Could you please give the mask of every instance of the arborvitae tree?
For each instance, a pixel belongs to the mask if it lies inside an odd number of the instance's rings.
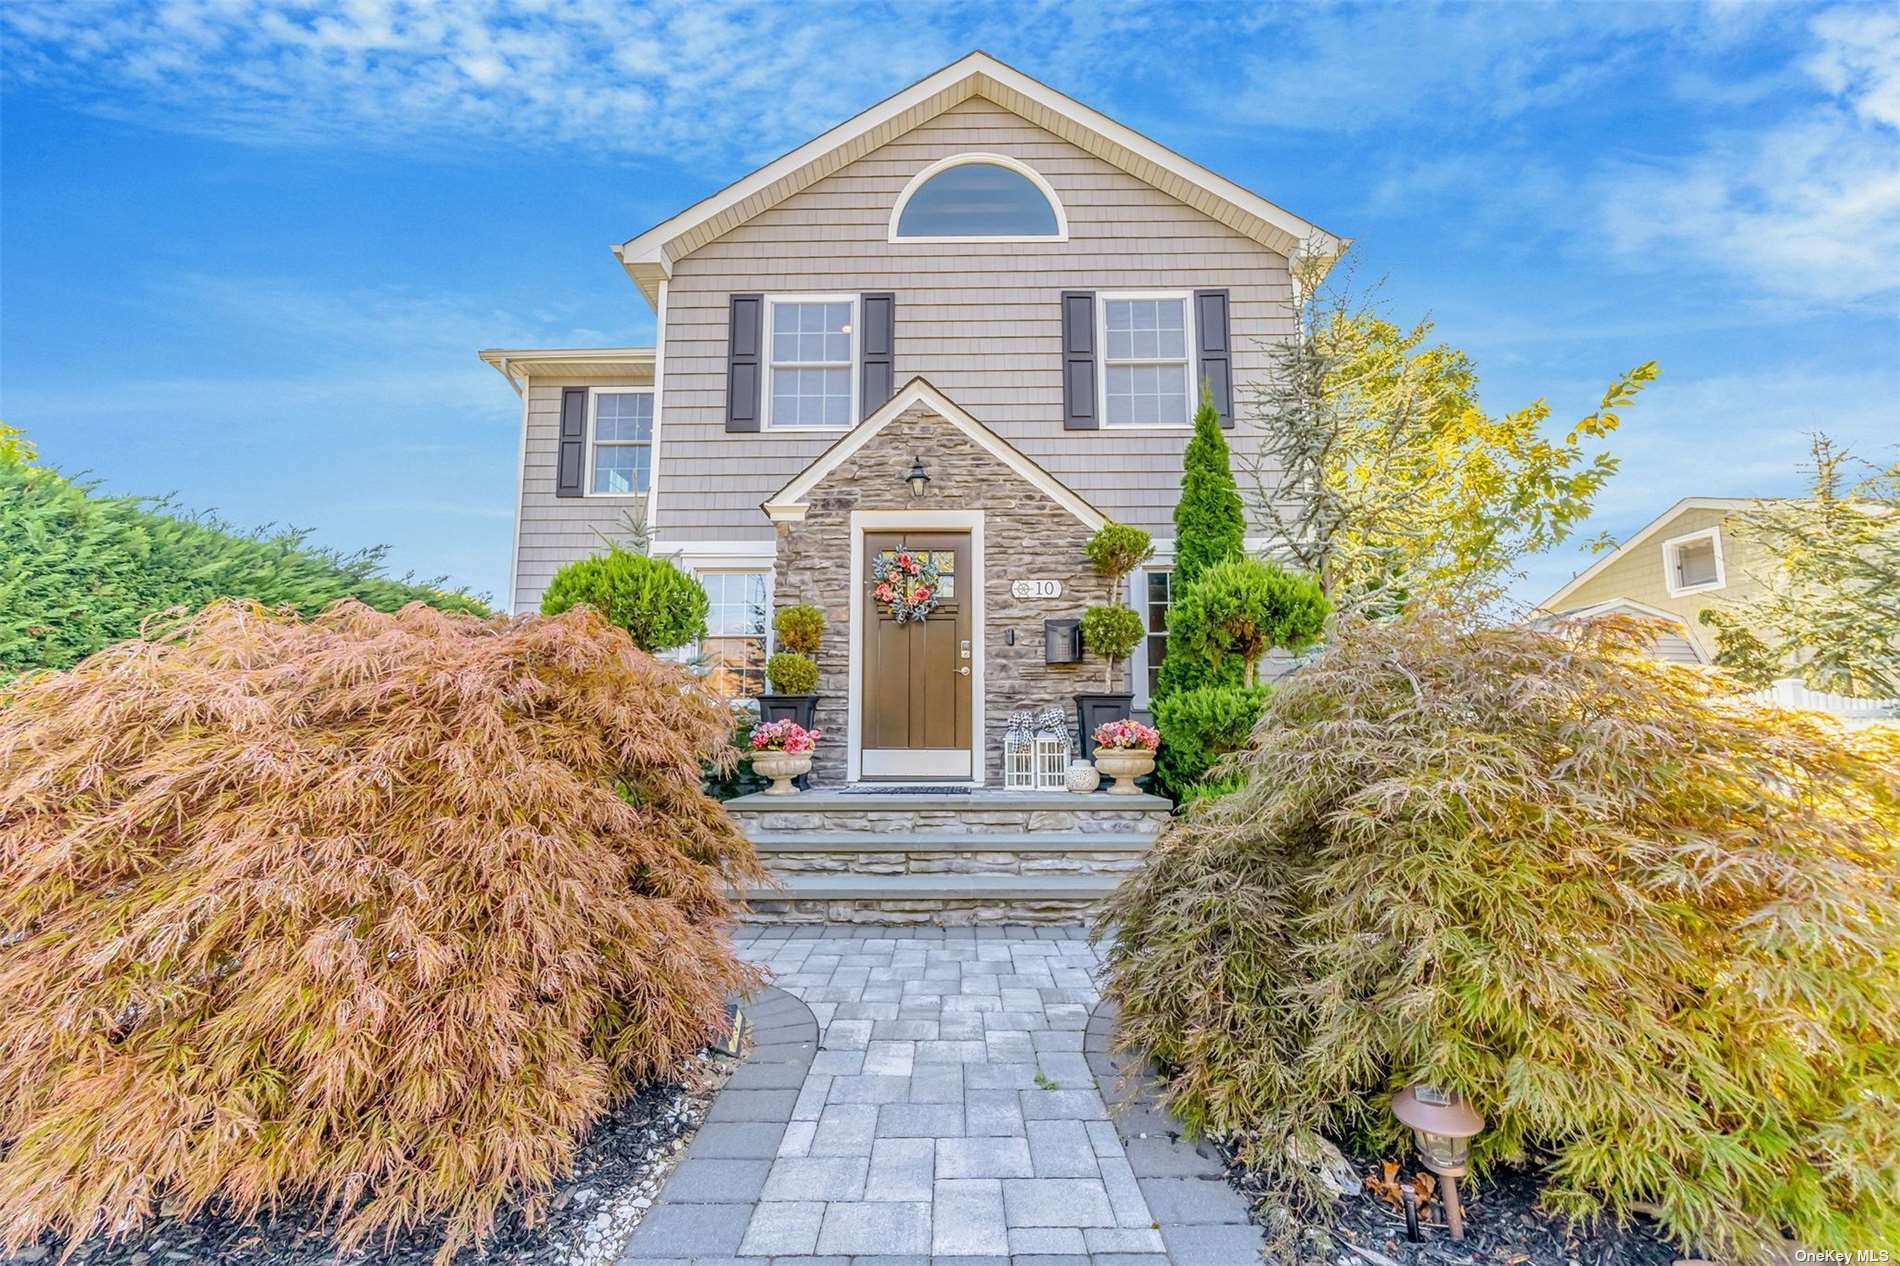
[[[1195,430],[1183,457],[1182,493],[1173,513],[1176,531],[1174,566],[1170,582],[1172,602],[1177,603],[1190,585],[1209,567],[1242,556],[1245,518],[1239,491],[1231,470],[1229,452],[1211,396],[1204,390],[1195,418]],[[1157,700],[1177,690],[1216,685],[1238,685],[1244,680],[1244,667],[1235,662],[1217,663],[1210,657],[1185,650],[1177,651],[1171,635],[1155,693]],[[1175,619],[1172,606],[1167,620],[1172,635]]]

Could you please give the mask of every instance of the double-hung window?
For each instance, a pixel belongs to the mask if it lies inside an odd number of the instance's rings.
[[[764,669],[767,656],[767,599],[766,574],[761,571],[702,571],[696,574],[708,597],[707,636],[699,648],[710,688],[724,698],[756,697],[764,691]]]
[[[653,394],[650,390],[634,391],[598,389],[591,393],[593,416],[591,424],[590,491],[597,495],[625,495],[646,494],[650,485],[653,419]]]
[[[774,297],[768,299],[769,378],[766,388],[768,426],[777,429],[844,429],[851,425],[856,415],[856,297],[847,295]]]
[[[1189,296],[1185,293],[1104,294],[1101,301],[1104,422],[1110,426],[1184,426],[1190,424],[1196,403],[1190,351],[1193,345]]]

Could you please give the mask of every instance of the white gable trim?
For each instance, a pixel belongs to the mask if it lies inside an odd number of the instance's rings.
[[[613,249],[625,269],[651,301],[656,301],[658,282],[670,278],[674,261],[714,237],[757,215],[873,149],[978,94],[1055,131],[1082,148],[1177,197],[1279,253],[1294,256],[1312,246],[1318,254],[1335,258],[1350,243],[978,50],[937,71]]]
[[[1759,504],[1755,498],[1705,498],[1691,497],[1680,500],[1634,535],[1581,572],[1537,606],[1538,610],[1557,613],[1560,604],[1571,594],[1597,576],[1618,560],[1626,556],[1686,511],[1704,509],[1738,511]]]
[[[761,506],[772,522],[801,522],[809,508],[804,500],[820,482],[858,452],[895,419],[917,404],[924,404],[1007,467],[1065,509],[1093,531],[1108,521],[1102,513],[923,379],[916,376],[901,388],[892,398],[824,452]]]
[[[1627,597],[1616,597],[1585,607],[1555,613],[1548,617],[1549,623],[1556,624],[1588,619],[1616,612],[1626,612],[1663,621],[1672,626],[1701,664],[1712,663],[1708,650],[1702,645],[1690,623],[1678,614]]]

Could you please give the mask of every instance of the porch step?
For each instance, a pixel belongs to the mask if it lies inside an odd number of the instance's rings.
[[[782,888],[753,888],[744,893],[752,920],[779,923],[864,923],[957,926],[976,924],[1071,923],[1086,921],[1118,884],[1114,875],[820,875],[781,876]]]
[[[1005,852],[1058,853],[1079,851],[1143,853],[1151,846],[1159,830],[1093,831],[996,832],[968,831],[914,834],[894,836],[880,832],[811,830],[789,831],[752,830],[748,832],[755,849],[762,854],[839,853],[952,853]]]
[[[1085,918],[1142,860],[1168,821],[1169,803],[1158,797],[1055,792],[939,791],[908,788],[887,794],[816,790],[789,797],[746,796],[725,804],[751,839],[768,874],[785,886],[746,892],[755,921],[988,923],[1071,922]]]

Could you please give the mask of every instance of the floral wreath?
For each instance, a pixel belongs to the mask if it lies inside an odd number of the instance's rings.
[[[898,624],[924,620],[940,601],[940,569],[923,553],[900,551],[893,555],[880,555],[873,564],[874,595]]]

